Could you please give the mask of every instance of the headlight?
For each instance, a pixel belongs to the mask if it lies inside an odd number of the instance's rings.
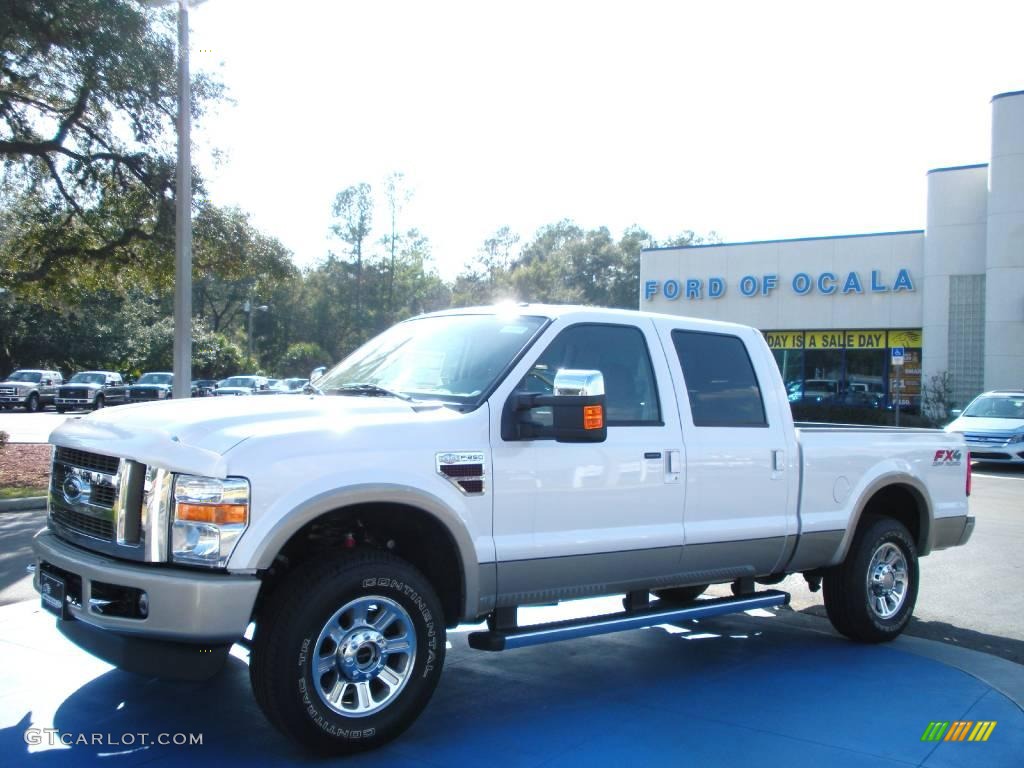
[[[1008,443],[1017,443],[1024,442],[1024,432],[1014,434],[1009,440]]]
[[[221,479],[187,475],[178,475],[175,480],[173,496],[172,559],[177,562],[214,567],[225,567],[239,538],[247,526],[249,513],[249,482],[243,478]]]

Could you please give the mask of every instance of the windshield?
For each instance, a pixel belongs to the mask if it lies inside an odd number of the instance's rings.
[[[254,377],[231,377],[221,382],[220,387],[233,387],[252,388],[254,385]]]
[[[463,404],[476,403],[523,350],[545,322],[541,317],[493,315],[448,315],[422,318],[401,323],[368,342],[318,380],[315,385],[326,394],[336,394],[344,388],[356,385],[368,385],[418,398],[436,399]]]
[[[16,371],[7,378],[7,381],[18,382],[24,382],[39,383],[42,378],[42,372]]]
[[[1002,418],[1024,420],[1024,396],[983,396],[976,399],[965,411],[963,416],[970,417]]]
[[[169,385],[173,384],[173,374],[165,373],[146,373],[140,377],[136,384],[156,384]]]
[[[71,378],[69,383],[88,384],[103,384],[106,380],[105,374],[101,373],[77,373]]]

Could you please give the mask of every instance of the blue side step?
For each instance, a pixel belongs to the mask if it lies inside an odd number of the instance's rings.
[[[766,590],[746,595],[695,601],[685,606],[663,607],[661,601],[646,609],[507,629],[473,632],[468,635],[469,646],[478,650],[500,651],[571,639],[610,633],[691,619],[704,618],[760,608],[766,608],[789,604],[790,594],[777,590]]]

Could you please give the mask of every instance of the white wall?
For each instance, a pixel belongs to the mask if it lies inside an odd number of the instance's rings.
[[[940,169],[928,173],[927,223],[924,242],[923,307],[923,332],[924,342],[922,366],[923,381],[928,382],[933,376],[949,369],[949,279],[950,275],[984,274],[986,265],[988,167],[982,166]]]
[[[992,104],[992,153],[989,170],[989,193],[987,219],[986,304],[985,309],[985,385],[986,389],[1003,388],[1018,388],[1024,386],[1024,92],[994,97]]]

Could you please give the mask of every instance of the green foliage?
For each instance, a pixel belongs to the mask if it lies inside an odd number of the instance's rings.
[[[154,11],[133,0],[20,0],[4,3],[4,23],[0,25],[0,154],[4,167],[0,185],[0,283],[40,297],[57,287],[89,291],[108,284],[111,273],[132,271],[136,281],[167,277],[171,267],[165,257],[173,237],[174,131],[176,100],[174,11]],[[192,81],[195,117],[207,103],[222,96],[222,87],[201,76]]]
[[[315,368],[321,365],[328,365],[330,361],[328,354],[318,345],[312,342],[298,342],[290,345],[279,360],[277,367],[278,372],[284,377],[305,377]]]

